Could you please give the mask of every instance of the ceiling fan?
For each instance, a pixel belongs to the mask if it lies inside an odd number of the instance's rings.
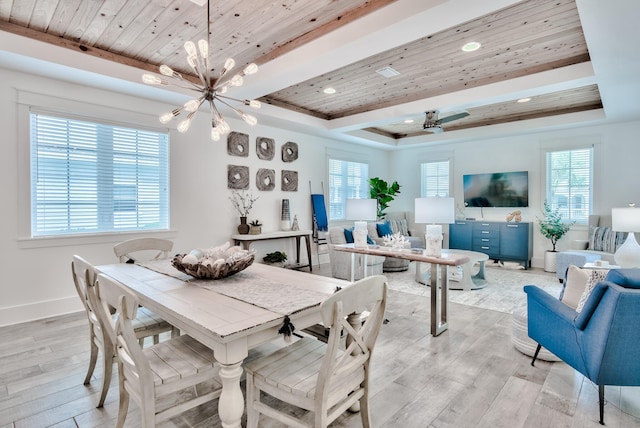
[[[423,129],[429,132],[438,133],[443,132],[442,124],[457,120],[469,116],[469,113],[466,111],[455,113],[445,117],[439,119],[439,110],[431,110],[425,112],[426,117],[423,125]]]

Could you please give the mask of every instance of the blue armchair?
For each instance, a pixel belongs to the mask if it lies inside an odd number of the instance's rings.
[[[600,424],[604,425],[604,385],[631,386],[640,386],[640,309],[640,269],[617,269],[610,271],[605,280],[596,284],[581,312],[577,312],[536,286],[528,285],[523,288],[527,294],[528,316],[528,335],[539,344],[531,364],[533,365],[542,346],[599,386],[599,399]]]

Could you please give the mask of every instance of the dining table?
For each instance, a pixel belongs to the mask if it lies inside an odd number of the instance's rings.
[[[139,264],[113,264],[96,266],[97,271],[116,280],[134,292],[141,305],[152,310],[183,333],[191,336],[211,348],[215,358],[220,364],[219,376],[222,387],[218,405],[218,413],[223,427],[228,428],[240,427],[245,407],[240,381],[243,371],[243,362],[251,349],[282,336],[279,332],[286,323],[291,323],[297,331],[321,322],[320,303],[337,290],[350,284],[346,281],[259,263],[254,263],[239,273],[220,279],[197,279],[175,269],[168,260],[158,260]]]

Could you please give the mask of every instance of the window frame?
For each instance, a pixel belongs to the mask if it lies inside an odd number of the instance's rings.
[[[339,202],[332,202],[333,198],[332,192],[333,188],[332,183],[332,161],[344,162],[348,164],[357,164],[366,166],[366,178],[358,177],[364,183],[360,185],[360,194],[351,196],[357,196],[366,199],[370,198],[369,187],[368,181],[370,177],[369,171],[370,163],[366,161],[350,159],[350,158],[338,155],[328,155],[327,160],[328,192],[328,204],[327,209],[328,221],[346,221],[346,199],[350,199],[349,192],[349,187],[348,183],[341,187],[347,190]],[[340,217],[332,217],[332,205],[336,204],[341,205],[343,215]],[[344,173],[342,175],[344,178]]]
[[[172,201],[170,191],[171,180],[170,143],[167,149],[168,175],[168,193],[167,206],[169,219],[168,229],[148,230],[130,230],[119,232],[104,232],[81,234],[46,236],[31,236],[31,156],[30,133],[30,114],[32,110],[45,114],[62,115],[88,121],[93,121],[138,129],[167,133],[170,141],[172,131],[166,127],[158,126],[157,117],[140,111],[125,110],[119,106],[121,103],[99,105],[40,93],[36,93],[17,87],[16,92],[17,133],[18,175],[17,179],[18,195],[26,195],[18,198],[16,206],[18,236],[17,240],[19,248],[26,249],[95,244],[110,244],[134,237],[146,236],[170,239],[175,238],[175,231],[171,226]]]
[[[420,184],[421,188],[420,190],[421,198],[429,197],[434,196],[449,197],[451,194],[452,182],[451,175],[452,168],[452,164],[451,159],[447,158],[445,159],[433,160],[425,161],[420,163]],[[436,186],[438,187],[436,194],[430,194],[429,190],[427,187],[428,181],[425,175],[427,169],[429,165],[433,165],[438,164],[437,168],[446,162],[447,174],[447,178],[446,176],[447,184],[447,189],[446,194],[440,194],[440,186]],[[444,175],[436,172],[438,182],[440,179],[440,177]]]
[[[560,208],[563,223],[568,224],[573,223],[580,226],[587,226],[589,217],[594,211],[595,202],[593,197],[594,193],[595,178],[596,146],[593,144],[585,145],[581,145],[562,147],[546,147],[543,154],[544,176],[544,200],[549,202],[551,209]],[[553,171],[550,164],[552,155],[568,152],[578,152],[581,151],[589,151],[588,155],[589,159],[588,172],[588,184],[581,187],[587,187],[587,193],[574,190],[580,186],[569,184],[568,195],[562,195],[556,192],[552,192],[551,183]],[[586,209],[581,207],[581,211],[586,211],[585,216],[576,217],[570,213],[579,208],[571,207],[569,201],[577,196],[581,196],[580,205],[587,205]],[[562,196],[567,198],[567,207],[566,212],[559,206],[557,196]],[[584,170],[584,167],[569,168],[569,173],[576,170],[580,169]],[[588,202],[584,202],[584,197],[588,197]]]

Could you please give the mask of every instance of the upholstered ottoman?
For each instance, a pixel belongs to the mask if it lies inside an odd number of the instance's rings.
[[[582,267],[587,263],[592,263],[601,259],[601,255],[580,251],[564,251],[557,254],[556,275],[560,282],[566,281],[566,273],[569,266],[574,265],[578,267]]]
[[[512,315],[512,341],[516,349],[524,354],[532,357],[534,354],[537,347],[537,342],[533,341],[528,335],[527,314],[527,308],[526,304],[515,309]],[[547,361],[560,361],[560,359],[544,348],[542,348],[537,358]]]

